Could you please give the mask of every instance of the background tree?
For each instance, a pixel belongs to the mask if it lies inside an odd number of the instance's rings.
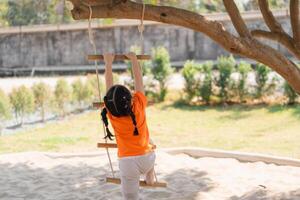
[[[10,98],[10,102],[14,111],[15,117],[18,123],[22,126],[24,122],[24,117],[28,114],[32,113],[34,110],[34,98],[32,93],[30,89],[25,86],[21,86],[18,88],[14,88],[10,94],[9,97]],[[19,120],[20,118],[20,122]]]
[[[10,110],[10,106],[9,99],[1,89],[0,90],[0,136],[3,128],[3,124],[4,120],[9,119],[11,116]]]
[[[72,88],[73,100],[77,103],[79,104],[79,109],[83,109],[84,103],[85,103],[92,100],[91,99],[93,94],[93,90],[90,84],[86,83],[85,83],[80,79],[76,79],[72,84]]]
[[[9,25],[16,26],[32,24],[42,24],[47,23],[48,16],[48,12],[44,12],[47,10],[48,1],[40,0],[34,0],[36,1],[28,0],[22,0],[18,1],[10,0],[8,2],[8,10],[6,16],[7,22],[8,20]]]
[[[3,25],[16,26],[38,24],[46,24],[53,23],[51,24],[62,23],[67,23],[72,21],[71,15],[68,11],[65,6],[65,1],[61,0],[2,0],[0,3],[0,25],[5,26]]]
[[[72,21],[72,18],[70,14],[65,5],[65,1],[63,0],[51,0],[48,4],[47,8],[48,18],[48,22],[53,24],[54,23],[68,23]]]
[[[8,6],[6,1],[5,1],[1,3],[0,4],[0,27],[3,26],[7,26],[8,24],[7,19],[6,21],[6,17],[8,10]]]
[[[284,30],[271,11],[267,0],[258,0],[258,4],[263,16],[265,22],[270,31],[266,30],[254,30],[250,31],[241,16],[238,8],[234,0],[223,0],[224,6],[236,30],[238,35],[231,33],[223,26],[221,22],[210,20],[200,14],[179,8],[164,6],[160,6],[146,5],[146,11],[144,19],[166,23],[185,27],[203,33],[222,46],[223,48],[232,53],[255,60],[268,66],[279,74],[300,94],[300,70],[292,60],[270,46],[257,39],[261,37],[273,40],[278,42],[285,46],[296,59],[300,59],[300,33],[299,0],[290,0],[290,8],[292,35],[290,35]],[[94,1],[90,4],[93,8],[93,18],[140,19],[143,7],[142,4],[127,0],[103,0],[101,1]],[[74,5],[72,12],[73,18],[77,20],[82,19],[88,19],[90,13],[88,7],[83,2],[87,3],[87,0],[80,1],[76,0],[70,0]]]
[[[69,11],[66,9],[65,0],[0,0],[0,25],[4,26],[11,25],[20,25],[43,24],[49,24],[66,23],[73,22]],[[200,13],[224,12],[226,10],[222,1],[218,0],[184,0],[186,1],[178,0],[144,0],[145,3],[149,4],[158,5],[173,6],[179,8],[181,8],[195,12]],[[240,11],[249,10],[255,10],[260,9],[258,5],[257,0],[240,0],[236,2],[238,7]],[[271,8],[273,9],[288,8],[288,0],[268,0]],[[103,21],[106,22],[112,23],[112,19],[108,19]],[[22,13],[18,15],[17,11],[21,11]],[[8,10],[10,10],[9,15],[7,15]],[[10,6],[7,5],[10,1]],[[30,12],[35,10],[35,13]],[[141,3],[142,1],[138,1]]]
[[[66,106],[70,103],[72,91],[69,85],[68,84],[64,79],[61,79],[57,81],[54,93],[55,98],[54,99],[55,105],[58,110],[63,118],[64,117],[65,117],[67,113]]]
[[[34,97],[35,105],[36,109],[40,111],[40,115],[42,122],[45,122],[45,119],[46,109],[49,108],[51,100],[51,91],[50,86],[42,82],[38,83],[37,83],[32,86],[32,89]]]

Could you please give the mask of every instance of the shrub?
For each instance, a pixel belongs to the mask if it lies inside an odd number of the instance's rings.
[[[293,88],[289,85],[287,81],[285,81],[284,84],[284,93],[285,95],[288,99],[288,105],[292,105],[296,103],[296,99],[298,95],[297,94]]]
[[[164,101],[165,97],[167,93],[167,89],[166,84],[167,78],[172,72],[172,70],[170,62],[170,57],[168,51],[163,47],[159,47],[154,49],[153,50],[153,56],[151,72],[153,74],[153,78],[158,81],[159,85],[159,90],[157,98],[158,101]]]
[[[62,117],[64,117],[65,116],[67,112],[66,110],[66,106],[69,102],[70,104],[71,94],[71,89],[67,82],[63,79],[61,79],[57,81],[54,93],[55,99],[54,97],[55,104],[59,111]]]
[[[234,58],[232,55],[228,57],[224,56],[222,56],[218,57],[217,64],[217,65],[219,72],[219,76],[217,80],[217,86],[220,87],[219,97],[221,98],[222,103],[224,103],[228,101],[228,95],[230,83],[230,77],[234,69],[236,63]]]
[[[22,127],[23,124],[25,115],[28,114],[32,113],[34,109],[34,98],[32,93],[30,89],[24,86],[21,86],[21,87],[13,89],[9,96],[12,107],[13,108],[16,120],[18,121],[20,117],[20,122],[19,122]]]
[[[201,72],[203,73],[204,77],[204,78],[201,84],[200,85],[200,95],[203,101],[207,104],[209,104],[212,93],[212,75],[213,63],[211,62],[205,62],[201,67]]]
[[[256,86],[256,92],[255,97],[261,99],[263,96],[263,94],[266,90],[267,92],[267,86],[268,76],[271,71],[266,65],[260,63],[256,66],[255,71],[255,77],[257,85]]]
[[[85,83],[89,85],[87,86],[91,89],[92,95],[92,97],[90,97],[94,100],[98,100],[99,102],[99,91],[98,84],[98,80],[96,75],[88,75],[87,78],[87,82]],[[99,84],[101,93],[101,97],[103,97],[105,94],[105,89],[102,79],[101,81],[101,77],[99,77]]]
[[[76,79],[72,84],[73,98],[74,102],[78,103],[80,108],[82,108],[82,107],[86,102],[90,101],[93,94],[93,91],[91,86],[87,83],[83,83],[81,79]]]
[[[246,81],[247,81],[248,74],[251,70],[251,65],[248,63],[241,61],[237,67],[237,70],[239,74],[239,76],[237,84],[237,94],[240,102],[243,102],[245,97],[248,93],[246,85]]]
[[[1,89],[0,90],[0,136],[1,134],[3,125],[3,121],[6,119],[9,119],[11,117],[10,110],[10,106],[9,99]]]
[[[182,75],[185,80],[185,89],[184,89],[187,95],[187,100],[190,101],[197,95],[197,87],[199,83],[199,82],[196,77],[196,75],[199,71],[199,65],[194,63],[194,61],[187,61],[184,65],[184,67],[182,71]]]
[[[32,89],[34,97],[35,106],[39,111],[40,109],[40,115],[43,122],[45,121],[45,113],[47,108],[50,104],[51,100],[51,91],[50,87],[46,84],[42,82],[38,83],[37,83],[32,86]]]
[[[2,120],[11,118],[10,117],[10,104],[9,99],[5,94],[1,88],[0,91],[0,119]]]

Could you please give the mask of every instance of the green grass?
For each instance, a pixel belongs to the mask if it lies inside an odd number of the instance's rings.
[[[275,106],[245,106],[237,105],[225,107],[219,106],[212,107],[202,106],[187,106],[179,103],[175,104],[165,103],[152,106],[147,109],[148,123],[152,137],[159,147],[174,147],[191,146],[243,151],[248,152],[256,152],[277,155],[300,158],[300,106],[293,106],[289,107],[277,105]],[[96,143],[103,138],[102,127],[97,111],[71,117],[57,123],[50,123],[41,128],[25,131],[21,131],[17,134],[10,136],[4,136],[0,137],[0,153],[31,151],[83,152],[90,151],[97,151]]]

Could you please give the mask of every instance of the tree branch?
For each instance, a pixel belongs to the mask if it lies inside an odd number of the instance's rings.
[[[300,69],[291,61],[275,49],[265,45],[252,37],[237,37],[226,31],[222,24],[217,21],[209,20],[203,16],[193,12],[173,7],[163,6],[156,6],[147,4],[145,10],[146,10],[144,19],[154,21],[181,26],[187,28],[203,33],[230,52],[234,54],[238,54],[265,64],[267,65],[284,77],[296,91],[300,94]],[[74,5],[74,9],[71,11],[74,19],[88,19],[90,13],[87,4],[82,4],[82,2],[86,2],[93,3],[92,9],[93,13],[92,18],[106,18],[129,19],[140,19],[143,7],[144,5],[130,1],[122,2],[112,7],[108,4],[111,0],[70,0]],[[243,34],[247,34],[245,30],[243,30]]]
[[[222,24],[220,22],[214,21],[209,20],[203,16],[196,13],[192,12],[186,10],[173,7],[165,6],[156,6],[147,4],[145,10],[146,10],[144,18],[146,20],[155,21],[181,26],[195,30],[203,33],[207,35],[212,39],[221,45],[226,49],[231,52],[235,53],[239,52],[242,47],[240,38],[236,37],[230,33],[226,31]],[[95,4],[92,7],[93,13],[92,18],[106,18],[129,19],[140,19],[143,7],[142,4],[137,3],[130,1],[111,7],[107,4],[110,0],[105,0],[101,1],[101,5]],[[71,0],[72,2],[74,1],[74,9],[71,11],[74,19],[89,19],[89,11],[87,7],[81,4],[79,0]],[[96,0],[87,0],[92,1],[97,2]],[[228,41],[233,41],[232,43],[228,43]],[[76,5],[77,1],[79,1],[79,4]],[[104,2],[106,1],[106,5]]]
[[[234,1],[235,0],[223,0],[224,5],[228,13],[235,28],[241,37],[251,37],[251,36],[245,23],[241,16],[239,11]]]
[[[269,5],[267,0],[258,0],[259,6],[260,9],[263,16],[265,22],[269,28],[272,32],[284,32],[284,29],[283,31],[282,27],[277,21],[269,8]]]
[[[293,41],[293,40],[294,39],[289,36],[281,33],[277,33],[261,30],[254,30],[250,32],[254,37],[261,38],[266,38],[271,40],[276,41],[284,45],[289,51],[291,53],[300,60],[300,50],[298,49]]]
[[[300,47],[300,24],[299,4],[299,0],[290,0],[290,10],[291,24],[293,33],[293,37],[299,49]]]
[[[294,39],[285,32],[280,24],[275,18],[269,8],[269,5],[267,0],[258,0],[259,6],[264,19],[264,20],[271,31],[271,32],[256,30],[252,31],[251,34],[255,37],[262,37],[277,41],[278,42],[285,46],[289,51],[291,53],[300,60],[300,47]],[[293,33],[295,27],[297,34],[300,33],[299,26],[297,25],[292,25],[293,29]],[[291,5],[292,3],[295,7],[296,1],[299,3],[299,0],[291,0]],[[296,14],[300,10],[292,8]],[[291,23],[297,23],[297,18],[296,20],[292,20],[292,16],[290,21],[294,21]]]

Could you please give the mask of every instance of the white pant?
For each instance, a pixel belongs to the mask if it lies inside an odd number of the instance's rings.
[[[149,179],[153,179],[154,177],[154,165],[156,156],[154,152],[150,152],[150,153],[140,156],[133,156],[121,158],[119,160],[119,165],[121,180],[121,184],[122,192],[124,200],[138,200],[139,185],[140,175],[145,174],[146,176],[146,182],[148,178]]]

